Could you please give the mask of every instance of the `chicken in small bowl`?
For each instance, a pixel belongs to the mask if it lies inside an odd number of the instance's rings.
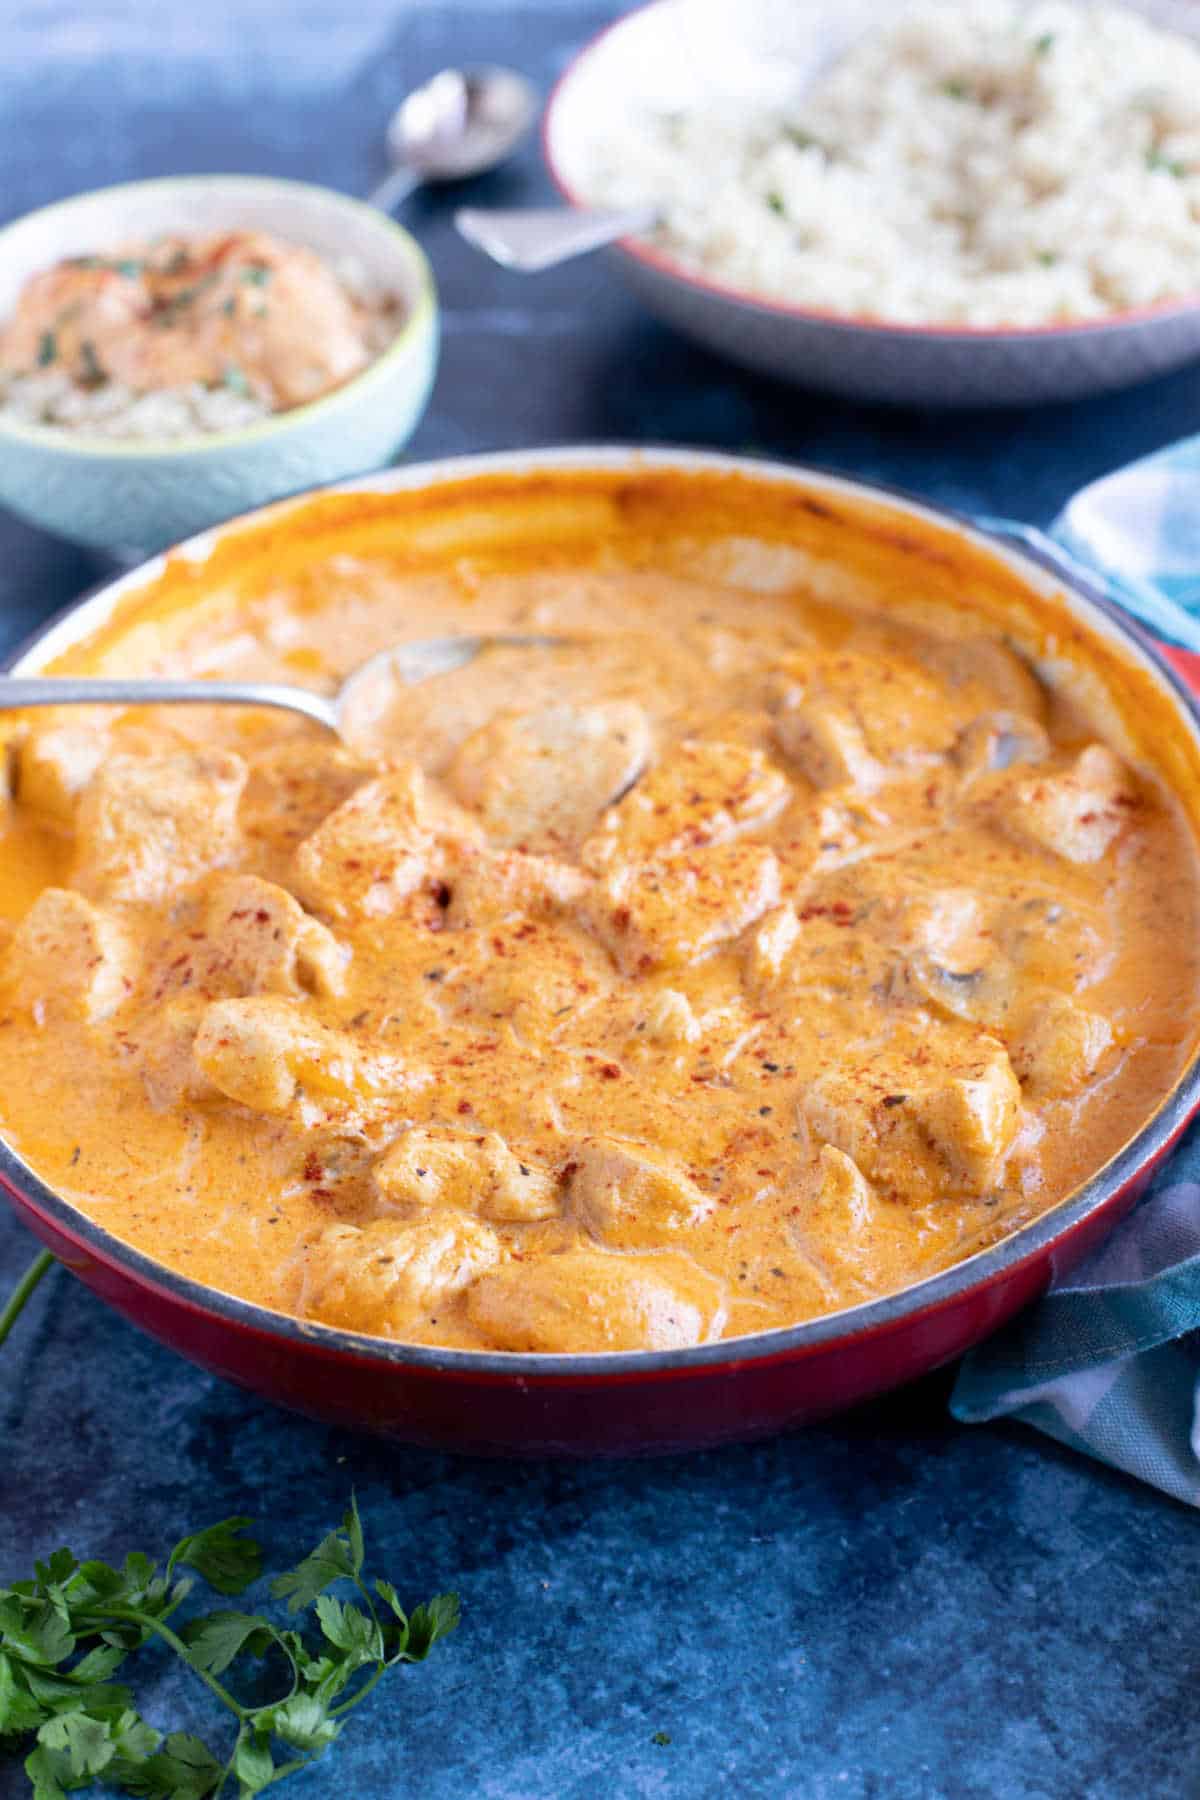
[[[245,507],[385,462],[406,442],[424,408],[437,356],[437,323],[432,277],[413,239],[374,210],[328,191],[289,182],[237,177],[156,180],[88,194],[25,217],[4,231],[0,303],[0,501],[61,535],[104,548],[152,550]]]

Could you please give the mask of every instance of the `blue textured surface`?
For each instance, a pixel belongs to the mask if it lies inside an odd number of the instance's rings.
[[[184,1528],[235,1510],[257,1515],[278,1559],[300,1551],[336,1517],[353,1480],[383,1563],[404,1592],[458,1586],[466,1623],[428,1665],[381,1690],[322,1770],[295,1783],[298,1795],[559,1800],[598,1796],[802,1795],[807,1800],[1176,1799],[1195,1794],[1200,1542],[1194,1514],[1018,1429],[960,1429],[947,1420],[942,1377],[832,1426],[766,1445],[649,1465],[489,1466],[387,1447],[289,1418],[198,1373],[144,1340],[61,1274],[42,1290],[3,1358],[0,1422],[0,1575],[16,1575],[60,1540],[99,1555],[165,1545]],[[87,8],[12,2],[0,11],[0,211],[8,217],[82,186],[144,174],[223,168],[295,174],[362,191],[379,171],[381,127],[399,92],[450,59],[516,61],[545,85],[610,9],[561,0],[518,5],[261,0],[160,1],[153,14],[127,0]],[[643,319],[597,262],[529,283],[486,267],[452,239],[444,194],[412,202],[407,214],[434,259],[447,316],[443,374],[414,449],[425,455],[568,438],[678,439],[799,457],[900,483],[949,503],[1046,522],[1083,481],[1200,426],[1200,369],[1110,400],[1030,415],[943,417],[855,410],[737,374]],[[0,640],[9,644],[105,571],[85,554],[0,519]],[[471,200],[519,202],[546,190],[535,152],[470,189]],[[143,1694],[150,1717],[175,1723],[195,1702],[166,1680]],[[10,1220],[0,1221],[0,1281],[14,1279],[33,1246]],[[27,1791],[13,1769],[0,1769],[0,1796]]]

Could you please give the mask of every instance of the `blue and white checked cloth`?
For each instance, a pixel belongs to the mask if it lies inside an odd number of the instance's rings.
[[[1040,1302],[965,1359],[952,1394],[951,1410],[958,1419],[972,1423],[1010,1415],[1196,1506],[1200,1506],[1200,1123],[1156,1176],[1152,1191],[1099,1252],[1052,1287]],[[1111,593],[1161,637],[1200,651],[1200,437],[1144,459],[1093,484],[1076,496],[1051,528],[1050,540],[1100,578]],[[1033,544],[1046,539],[1024,532]]]

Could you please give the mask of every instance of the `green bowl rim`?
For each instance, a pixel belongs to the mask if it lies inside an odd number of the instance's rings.
[[[84,191],[26,213],[0,228],[0,255],[8,235],[33,220],[73,206],[85,199],[116,196],[158,188],[197,186],[215,183],[246,187],[273,187],[318,194],[353,212],[366,216],[373,227],[397,239],[415,279],[416,293],[408,315],[395,339],[360,373],[322,397],[237,430],[169,439],[103,439],[75,433],[64,427],[14,422],[0,409],[0,437],[73,456],[128,459],[184,459],[255,444],[284,433],[359,395],[366,386],[390,372],[436,324],[438,309],[436,285],[428,259],[413,235],[385,214],[361,200],[320,184],[283,177],[217,173],[149,178]]]

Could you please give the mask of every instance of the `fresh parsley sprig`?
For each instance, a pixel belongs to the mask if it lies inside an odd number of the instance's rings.
[[[121,1569],[59,1549],[28,1579],[0,1589],[0,1738],[36,1738],[25,1764],[34,1800],[56,1800],[96,1784],[150,1800],[246,1800],[314,1762],[339,1736],[345,1719],[392,1667],[421,1660],[459,1621],[458,1597],[444,1593],[406,1613],[391,1583],[365,1576],[363,1531],[354,1499],[342,1522],[296,1568],[274,1579],[270,1592],[299,1624],[284,1629],[262,1614],[219,1609],[171,1623],[195,1587],[189,1569],[222,1596],[237,1597],[261,1575],[262,1555],[243,1518],[227,1519],[176,1544],[161,1572],[143,1553],[130,1553]],[[224,1761],[191,1733],[162,1734],[139,1715],[130,1689],[112,1679],[131,1656],[155,1639],[168,1646],[237,1720],[236,1738]],[[257,1705],[238,1698],[225,1681],[230,1670],[242,1676],[248,1659],[255,1661],[259,1685],[279,1666],[283,1669],[282,1696]],[[356,1597],[342,1599],[329,1591],[343,1583]]]

